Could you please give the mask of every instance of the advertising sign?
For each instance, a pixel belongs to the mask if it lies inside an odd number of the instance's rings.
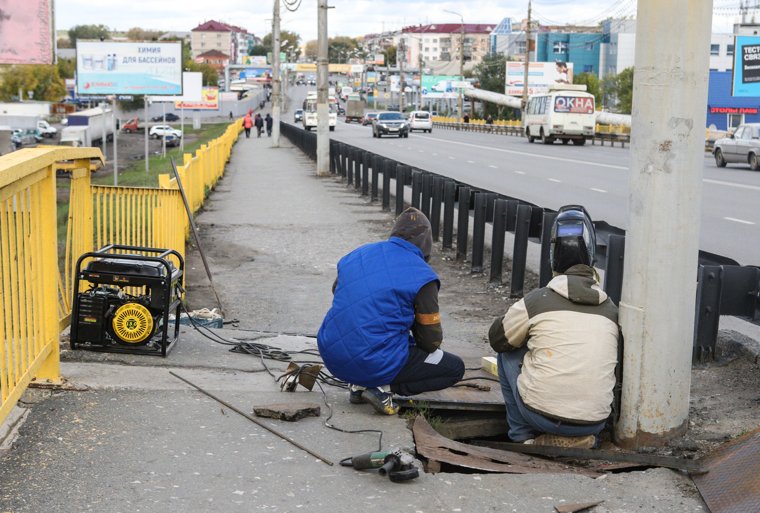
[[[381,53],[374,54],[374,58],[373,63],[381,66],[385,65],[385,54]]]
[[[559,113],[595,114],[594,99],[590,97],[560,96],[555,96],[554,112]]]
[[[460,76],[442,75],[423,75],[422,78],[421,88],[423,97],[429,99],[452,99],[458,97],[458,91],[456,84],[460,84]]]
[[[202,100],[202,72],[182,72],[183,79],[183,94],[180,96],[153,96],[149,99],[153,102],[198,102]]]
[[[267,81],[271,80],[272,73],[272,69],[269,67],[251,67],[240,71],[239,78],[248,81]]]
[[[254,67],[263,67],[267,66],[267,56],[260,56],[243,56],[243,60],[242,64],[246,65],[250,65]]]
[[[219,110],[219,91],[218,87],[203,87],[201,94],[202,98],[200,102],[182,101],[175,102],[175,109],[185,108],[183,109],[206,110]]]
[[[77,89],[79,95],[102,94],[182,95],[182,44],[178,42],[157,43],[153,42],[138,43],[134,42],[93,42],[77,41]]]
[[[566,84],[572,84],[573,74],[573,64],[562,62],[529,62],[528,85],[528,95],[547,93],[551,85]],[[505,94],[513,96],[523,96],[524,72],[524,63],[510,61],[506,63],[506,75]]]
[[[51,13],[51,0],[0,0],[0,64],[53,64],[53,17]]]
[[[737,36],[735,39],[735,46],[733,72],[732,96],[741,97],[753,97],[760,96],[760,36]]]

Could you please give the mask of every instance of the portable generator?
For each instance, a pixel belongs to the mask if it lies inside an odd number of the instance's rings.
[[[73,303],[70,334],[71,348],[110,352],[160,355],[165,357],[178,338],[181,298],[181,283],[184,271],[184,261],[180,254],[174,250],[118,245],[108,245],[97,251],[83,254],[77,261],[75,269]],[[169,335],[169,314],[174,316],[173,335]],[[170,256],[176,257],[178,267],[171,261]],[[86,267],[82,270],[82,264],[86,261]]]

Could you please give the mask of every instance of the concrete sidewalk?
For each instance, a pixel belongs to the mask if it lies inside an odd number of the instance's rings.
[[[344,457],[378,450],[377,434],[346,434],[324,426],[329,411],[319,390],[283,394],[258,357],[237,354],[189,329],[183,329],[180,340],[167,359],[64,350],[63,372],[68,381],[86,391],[33,391],[24,398],[29,411],[13,447],[0,455],[0,511],[25,512],[57,511],[140,512],[374,512],[552,512],[555,505],[604,500],[593,512],[683,512],[706,511],[690,479],[665,469],[609,475],[598,479],[567,475],[423,474],[413,482],[398,485],[374,473],[356,471],[336,464]],[[282,139],[282,148],[271,149],[271,138],[239,139],[226,174],[197,221],[227,319],[237,319],[237,329],[218,330],[223,337],[257,338],[267,331],[273,336],[256,341],[288,350],[315,349],[313,336],[330,304],[336,261],[355,246],[387,237],[394,219],[333,177],[317,179],[313,163]],[[467,271],[457,275],[436,250],[433,263],[444,281],[441,298],[446,348],[463,356],[471,368],[488,349],[484,339],[492,311],[480,312],[462,292],[475,281]],[[305,401],[322,404],[322,416],[289,423],[262,419],[267,424],[334,462],[331,467],[197,392],[169,374],[170,369],[246,411],[259,404]],[[383,431],[383,449],[414,446],[404,418],[379,416],[367,405],[350,405],[344,390],[325,386],[325,398],[333,408],[331,423],[344,429],[377,429]],[[193,252],[187,260],[192,308],[214,307],[199,257]],[[287,365],[267,359],[266,365],[278,376]],[[449,282],[458,293],[446,292]]]

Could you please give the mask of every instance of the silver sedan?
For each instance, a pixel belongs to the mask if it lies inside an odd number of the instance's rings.
[[[725,138],[720,139],[715,142],[713,153],[717,167],[724,167],[730,163],[737,163],[748,164],[752,170],[760,170],[760,123],[753,123],[740,125],[734,133]]]

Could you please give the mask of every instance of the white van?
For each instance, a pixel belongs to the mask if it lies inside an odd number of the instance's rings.
[[[431,133],[433,128],[432,117],[430,112],[424,111],[414,111],[410,113],[409,120],[410,132],[416,130],[422,130],[420,131]]]
[[[581,91],[578,86],[569,86],[565,85],[562,89],[552,90],[545,94],[535,95],[529,98],[525,114],[524,127],[525,135],[532,144],[538,138],[545,144],[551,144],[559,138],[565,145],[571,141],[577,145],[583,145],[594,136],[596,119],[594,98],[592,94],[585,92],[585,85]]]
[[[318,121],[317,110],[317,91],[309,91],[303,103],[303,110],[302,123],[305,130],[309,131],[313,128],[317,128]],[[329,116],[329,131],[334,131],[337,123],[337,102],[334,96],[328,96]]]

